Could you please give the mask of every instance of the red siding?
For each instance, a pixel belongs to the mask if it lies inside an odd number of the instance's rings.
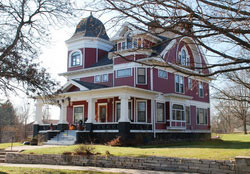
[[[108,53],[109,52],[99,49],[98,50],[98,61],[105,57]]]
[[[94,48],[85,48],[85,67],[83,68],[87,68],[89,67],[97,62],[96,57],[96,49]]]
[[[80,89],[78,87],[74,86],[73,86],[66,92],[71,92],[80,91]]]
[[[158,75],[158,69],[155,69],[154,67],[153,72],[153,87],[154,91],[157,91],[165,93],[174,93],[175,89],[174,91],[174,74],[170,73],[168,73],[168,79],[159,78]]]
[[[85,77],[80,79],[80,81],[89,82],[90,83],[94,83],[94,76],[89,76],[91,77]]]
[[[69,124],[73,123],[73,106],[68,106],[67,109],[67,121]]]

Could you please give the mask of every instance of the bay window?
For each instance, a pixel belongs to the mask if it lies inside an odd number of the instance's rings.
[[[184,109],[183,105],[180,105],[174,104],[172,108],[172,120],[185,121]]]

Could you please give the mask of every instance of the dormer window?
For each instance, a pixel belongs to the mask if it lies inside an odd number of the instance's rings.
[[[74,51],[70,56],[70,66],[72,67],[77,66],[81,66],[82,64],[81,52],[79,51]]]
[[[127,49],[131,49],[132,47],[132,40],[133,40],[131,36],[131,33],[128,33],[126,38],[127,44]]]
[[[184,66],[189,66],[190,65],[190,61],[188,53],[186,48],[184,47],[183,47],[180,52],[179,54],[179,58],[178,63]]]

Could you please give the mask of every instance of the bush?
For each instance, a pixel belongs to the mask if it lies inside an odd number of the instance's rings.
[[[79,145],[79,147],[77,147],[74,151],[74,155],[96,155],[96,154],[95,150],[96,151],[95,147],[90,146],[82,144],[83,145]]]
[[[123,146],[124,144],[122,140],[122,138],[123,137],[119,136],[118,137],[108,142],[107,144],[111,146]]]
[[[72,155],[72,152],[66,152],[68,151],[61,153],[64,155]]]

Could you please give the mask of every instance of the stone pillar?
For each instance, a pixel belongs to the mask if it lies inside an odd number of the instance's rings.
[[[130,120],[128,116],[128,101],[130,98],[130,96],[126,95],[122,95],[119,97],[121,101],[121,106],[120,111],[121,109],[120,118],[118,121],[119,123],[118,125],[119,133],[122,137],[126,139],[127,138],[129,138],[130,130]]]
[[[43,124],[42,119],[42,113],[43,101],[41,99],[37,99],[35,106],[36,106],[35,117],[35,121],[33,127],[33,136],[34,136],[38,135],[39,131],[39,125],[42,124]]]
[[[92,124],[96,122],[95,117],[96,117],[95,108],[95,103],[97,99],[91,98],[90,98],[86,101],[88,101],[88,118],[86,122],[86,130],[92,131]]]
[[[60,104],[60,119],[58,125],[58,130],[59,130],[63,131],[68,129],[67,114],[67,107],[69,102],[65,99],[63,99],[59,102]]]

